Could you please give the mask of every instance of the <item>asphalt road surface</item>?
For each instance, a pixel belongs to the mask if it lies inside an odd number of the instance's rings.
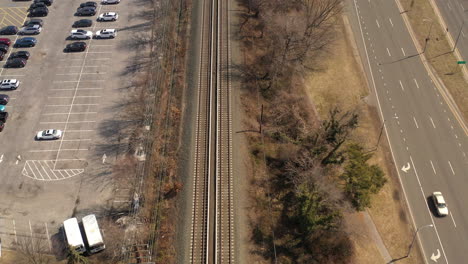
[[[370,85],[377,95],[376,103],[381,112],[396,166],[404,191],[402,195],[408,200],[414,228],[419,229],[418,236],[420,240],[424,257],[427,263],[465,263],[468,256],[468,213],[463,203],[468,200],[467,186],[468,156],[467,135],[444,94],[432,81],[419,56],[395,1],[381,0],[348,0],[346,6]],[[430,199],[433,191],[442,191],[450,212],[447,217],[437,217],[433,204]],[[395,259],[405,256],[403,252],[401,256],[391,256]]]

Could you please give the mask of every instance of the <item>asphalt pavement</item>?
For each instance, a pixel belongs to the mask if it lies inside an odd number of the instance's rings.
[[[463,202],[468,200],[466,171],[468,171],[468,148],[467,135],[444,94],[431,78],[418,53],[401,13],[395,1],[381,0],[348,0],[346,6],[371,88],[377,94],[376,103],[381,113],[381,119],[384,124],[397,170],[403,187],[404,196],[408,202],[412,221],[418,236],[426,263],[465,263],[468,255],[468,212],[464,209]],[[434,191],[442,191],[450,212],[447,217],[438,217],[430,197]],[[391,256],[396,259],[403,256]]]

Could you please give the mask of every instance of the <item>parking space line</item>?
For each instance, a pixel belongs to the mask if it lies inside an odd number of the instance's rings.
[[[78,90],[100,90],[104,88],[102,88],[78,88]],[[68,89],[64,88],[62,89],[51,89],[49,90],[60,91],[65,91],[76,90],[72,88]]]
[[[112,47],[115,45],[110,45],[98,44],[94,44],[93,47]]]
[[[90,52],[87,53],[94,54],[110,54],[114,52],[103,52],[93,51],[95,52],[90,51]]]
[[[34,164],[34,165],[36,169],[37,173],[38,172],[42,179],[46,179],[42,176],[42,174],[37,167],[35,163]]]
[[[74,97],[47,97],[50,99],[64,99],[79,98],[98,98],[102,96],[76,96]]]
[[[75,113],[70,113],[73,114],[97,114],[97,112],[77,112]],[[66,114],[65,115],[69,113],[46,113],[41,115],[62,115]]]
[[[56,122],[40,122],[40,124],[54,124],[69,123],[92,123],[97,121],[68,121],[70,122],[65,121],[61,122],[63,121],[58,121]]]
[[[45,163],[45,164],[50,171],[56,179],[56,180],[59,179],[53,170],[52,170],[46,160]],[[45,171],[45,167],[42,165],[41,165],[44,171]],[[52,180],[52,178],[47,174],[48,175],[50,180]],[[39,163],[41,162],[40,160]]]
[[[91,141],[91,139],[69,139],[65,140],[62,140],[66,142],[70,142],[85,141]]]
[[[87,75],[92,75],[107,74],[106,72],[98,73],[87,73],[85,72],[81,73],[78,72],[74,73],[61,73],[55,74],[60,76],[73,75],[80,75],[78,74]]]
[[[68,131],[64,131],[64,133],[74,133],[87,132],[91,132],[95,130],[66,130]]]
[[[86,159],[59,159],[56,161],[86,161]]]
[[[14,25],[22,25],[22,22],[17,19],[17,17],[13,16],[9,13],[5,14],[7,15],[12,18],[12,19],[16,21],[16,23],[11,23]]]
[[[16,224],[14,219],[12,219],[14,234],[15,238],[15,242],[18,243],[17,236],[16,228]]]
[[[79,68],[83,67],[87,68],[85,67],[100,67],[101,65],[92,66],[88,66],[84,65],[86,66],[62,66],[65,68],[72,68],[79,67]]]
[[[96,106],[100,104],[65,104],[63,105],[44,105],[50,107],[66,106],[72,106],[70,105],[77,106]]]
[[[34,171],[31,166],[30,163],[26,163],[31,171],[35,179],[36,178],[37,178],[35,173],[34,172]]]
[[[80,82],[80,81],[76,81],[78,80],[74,81],[52,81],[55,83],[73,83]],[[84,80],[86,81],[81,81],[82,82],[102,82],[106,80]]]
[[[4,75],[1,77],[22,77],[27,75]]]
[[[47,239],[49,247],[49,251],[52,251],[50,237],[49,233],[48,228],[47,222],[44,222],[46,231]]]
[[[28,152],[34,152],[32,153],[39,152],[57,152],[60,150],[58,149],[50,149],[48,150],[31,150]],[[88,149],[61,149],[61,151],[88,151]],[[36,168],[37,170],[37,167]]]

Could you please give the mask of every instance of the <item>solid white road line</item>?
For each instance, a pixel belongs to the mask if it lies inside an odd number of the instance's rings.
[[[432,160],[430,160],[430,161],[434,174],[437,174],[434,166]]]
[[[456,228],[457,227],[453,216],[451,211],[450,214],[452,220],[455,227]]]
[[[417,121],[414,116],[413,118],[414,122],[416,126],[416,128],[419,128]]]
[[[405,52],[403,48],[401,48],[403,55],[406,56]]]
[[[455,174],[454,170],[450,161],[448,161],[448,163],[453,174],[454,176]]]
[[[380,25],[377,19],[376,18],[376,23],[378,28],[380,28]]]
[[[390,17],[389,20],[389,21],[392,27],[394,26],[392,21]]]
[[[402,90],[404,91],[405,90],[403,85],[400,79],[399,81],[400,85]]]
[[[413,79],[415,83],[417,88],[419,89],[419,86],[417,80],[415,78]]]
[[[434,128],[436,128],[436,127],[433,121],[432,117],[429,116],[431,122]]]
[[[391,57],[391,54],[388,48],[388,46],[386,49],[389,57],[390,55]]]

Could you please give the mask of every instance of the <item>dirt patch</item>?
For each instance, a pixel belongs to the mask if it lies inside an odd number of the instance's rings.
[[[332,106],[339,105],[345,109],[357,110],[360,115],[360,124],[354,135],[354,140],[361,143],[371,150],[376,148],[382,126],[378,117],[377,109],[367,104],[365,99],[369,91],[362,72],[354,56],[351,43],[343,23],[339,23],[336,40],[329,56],[320,63],[320,71],[313,73],[307,81],[307,92],[319,115],[324,119]],[[368,210],[392,258],[397,258],[405,255],[412,238],[413,232],[411,223],[408,219],[406,205],[401,193],[400,185],[394,169],[392,158],[384,137],[382,137],[371,163],[378,163],[386,174],[389,181],[379,193],[373,198],[372,207]],[[354,258],[355,263],[382,263],[383,259],[368,233],[368,229],[362,227],[363,223],[360,214],[347,214],[345,218],[346,224],[356,251]],[[423,263],[420,253],[415,249],[409,258],[400,261],[402,263]]]

